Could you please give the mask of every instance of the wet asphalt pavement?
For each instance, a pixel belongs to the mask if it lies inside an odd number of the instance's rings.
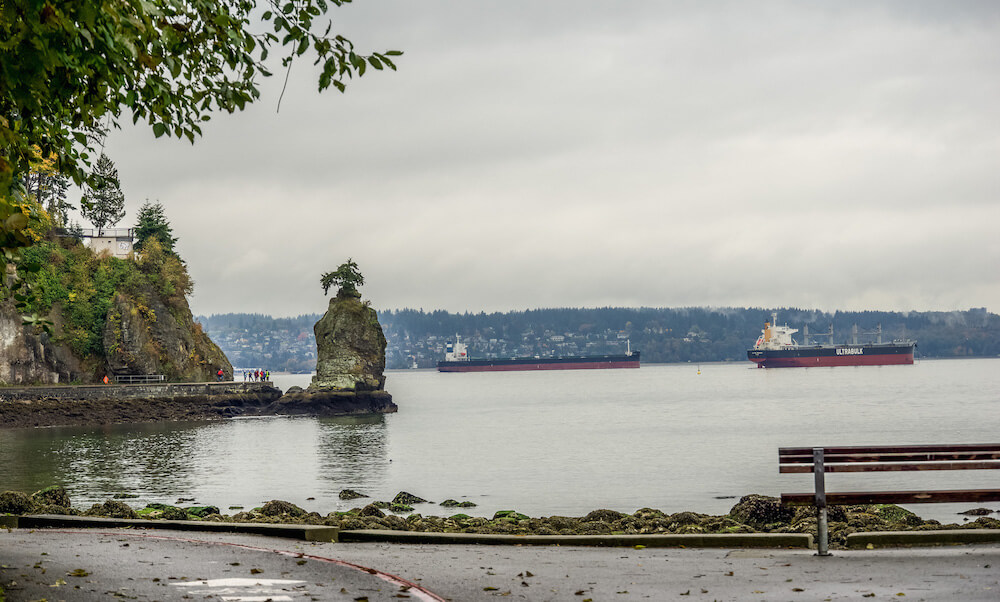
[[[743,549],[610,548],[356,543],[314,543],[260,536],[160,531],[30,530],[0,530],[0,579],[9,602],[33,600],[162,600],[203,599],[241,601],[332,600],[449,600],[460,601],[511,600],[550,601],[701,600],[857,600],[1000,601],[1000,545],[987,545],[836,551],[833,557],[821,558],[806,550]]]

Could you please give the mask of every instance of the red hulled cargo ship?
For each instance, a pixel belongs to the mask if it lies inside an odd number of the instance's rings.
[[[494,358],[474,359],[469,357],[466,346],[456,337],[456,343],[447,342],[445,359],[437,364],[438,371],[443,372],[525,371],[532,370],[562,370],[640,368],[640,352],[631,350],[629,345],[627,353],[620,355],[584,356],[539,357]]]
[[[898,340],[888,343],[881,343],[881,326],[873,334],[877,336],[877,342],[859,344],[855,333],[853,344],[844,344],[810,345],[807,338],[804,345],[798,345],[791,335],[799,331],[786,326],[776,326],[776,314],[772,314],[772,322],[765,323],[765,327],[753,348],[747,351],[748,359],[756,363],[759,368],[886,365],[913,364],[915,342],[908,340]],[[832,326],[829,332],[819,336],[828,336],[833,340]]]

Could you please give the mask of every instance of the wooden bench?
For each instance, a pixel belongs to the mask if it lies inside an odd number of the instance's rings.
[[[815,506],[817,510],[817,547],[819,556],[828,555],[827,505],[936,503],[947,502],[989,502],[1000,501],[1000,489],[941,490],[933,491],[876,491],[826,493],[825,472],[913,471],[985,469],[1000,469],[1000,444],[956,444],[950,445],[864,446],[851,447],[779,448],[779,473],[815,473],[815,493],[781,493],[781,503],[792,506]]]

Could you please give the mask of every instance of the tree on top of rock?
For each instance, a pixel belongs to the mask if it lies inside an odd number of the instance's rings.
[[[357,287],[364,284],[364,278],[358,269],[358,265],[350,257],[348,261],[340,265],[335,271],[324,273],[321,278],[321,284],[324,290],[324,294],[328,294],[329,288],[333,285],[337,285],[339,289],[337,296],[342,297],[351,296],[360,297]]]
[[[124,203],[125,199],[120,187],[118,172],[113,163],[106,155],[102,154],[98,160],[93,174],[97,183],[89,187],[87,192],[81,200],[81,214],[96,227],[100,237],[105,227],[117,224],[125,215]]]

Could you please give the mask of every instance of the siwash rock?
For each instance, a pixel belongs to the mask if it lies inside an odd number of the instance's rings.
[[[342,291],[331,300],[326,314],[313,326],[317,345],[317,370],[309,389],[335,389],[359,391],[374,391],[384,389],[384,378],[386,340],[374,309],[361,301],[359,293],[352,291]]]

